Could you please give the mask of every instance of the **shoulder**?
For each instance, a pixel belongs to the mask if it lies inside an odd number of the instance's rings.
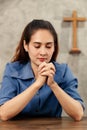
[[[6,64],[5,71],[5,73],[9,75],[9,74],[20,70],[23,66],[24,65],[17,61],[15,62],[11,62]]]
[[[65,78],[65,77],[69,78],[73,77],[73,74],[69,66],[67,65],[69,64],[64,63],[58,64],[60,63],[54,62],[53,63],[56,69],[56,74],[61,76],[61,78]]]
[[[4,76],[8,76],[17,78],[26,79],[32,76],[33,76],[32,69],[30,63],[30,62],[25,63],[21,63],[18,61],[15,62],[7,63],[5,68],[4,75]]]
[[[65,63],[61,63],[61,64],[57,62],[53,62],[54,65],[56,69],[56,71],[60,71],[61,73],[65,73],[66,69],[68,69],[68,65]]]

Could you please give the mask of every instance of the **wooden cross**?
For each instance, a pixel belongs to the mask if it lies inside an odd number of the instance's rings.
[[[82,17],[84,18],[78,17],[77,16],[77,12],[75,11],[73,11],[72,17],[65,17],[64,20],[66,22],[73,22],[73,46],[71,50],[70,49],[70,53],[77,53],[77,54],[81,52],[77,46],[77,24],[80,20],[80,22],[86,21],[86,18]]]

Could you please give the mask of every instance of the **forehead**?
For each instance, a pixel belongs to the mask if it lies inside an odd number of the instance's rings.
[[[38,29],[40,30],[36,30],[33,34],[32,33],[31,40],[34,39],[38,39],[39,40],[44,38],[45,39],[49,39],[53,40],[54,38],[52,34],[49,30],[45,29]]]

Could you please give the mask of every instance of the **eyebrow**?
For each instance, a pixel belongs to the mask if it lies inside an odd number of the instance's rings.
[[[44,44],[41,42],[36,42],[38,41],[32,43],[40,44]],[[45,44],[51,44],[55,42],[53,42],[48,42]]]

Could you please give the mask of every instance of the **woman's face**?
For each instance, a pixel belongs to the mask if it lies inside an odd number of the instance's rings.
[[[39,66],[42,62],[48,62],[46,63],[50,62],[51,59],[54,51],[54,40],[52,34],[50,33],[51,32],[45,29],[40,29],[36,31],[31,37],[31,39],[28,45],[26,44],[24,44],[24,47],[27,51],[29,55],[31,63],[31,65],[35,65]]]

